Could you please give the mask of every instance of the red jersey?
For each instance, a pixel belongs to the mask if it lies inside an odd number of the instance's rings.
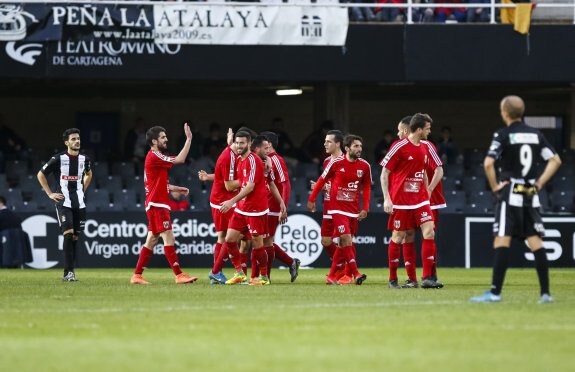
[[[327,215],[327,210],[331,209],[331,205],[330,194],[325,190],[323,190],[324,204],[323,210],[324,215]],[[345,156],[341,155],[340,156],[333,158],[330,156],[324,159],[323,166],[324,171],[327,169],[330,163],[331,162],[343,159],[344,157]],[[328,176],[330,177],[325,179],[325,184],[330,186],[331,188],[332,179],[333,181],[333,176]]]
[[[228,192],[225,186],[225,181],[232,181],[236,179],[236,174],[237,156],[232,150],[231,146],[227,146],[221,153],[216,162],[214,173],[214,179],[210,197],[210,205],[214,208],[219,208],[224,201],[231,199],[237,194],[237,191]]]
[[[440,158],[437,153],[435,146],[431,142],[427,141],[420,141],[427,146],[428,150],[429,160],[426,167],[426,173],[430,183],[432,179],[436,168],[443,166],[442,162]],[[432,192],[430,200],[431,209],[438,209],[446,207],[446,202],[442,190],[442,182],[441,179]]]
[[[245,187],[248,182],[254,183],[254,189],[243,199],[237,205],[236,210],[239,214],[250,216],[260,216],[268,213],[268,192],[266,176],[264,173],[264,165],[260,157],[251,152],[245,159],[238,158],[239,162],[238,167],[238,178],[240,182],[241,188]]]
[[[326,213],[330,214],[340,214],[351,217],[358,217],[360,209],[369,210],[369,205],[371,189],[371,168],[368,162],[360,158],[355,161],[349,161],[346,156],[339,159],[335,159],[329,163],[327,167],[319,178],[309,198],[309,202],[315,202],[316,197],[322,189],[327,179],[331,179],[330,200],[330,206]],[[360,186],[363,198],[363,208],[360,207]]]
[[[174,165],[175,157],[166,155],[158,151],[150,150],[147,154],[145,159],[144,174],[144,182],[146,198],[145,199],[145,210],[147,211],[151,207],[157,207],[171,209],[168,203],[169,201],[169,187],[168,170]]]
[[[409,139],[405,138],[394,143],[387,154],[381,162],[380,165],[390,171],[391,178],[389,184],[389,191],[394,209],[416,209],[424,205],[429,205],[429,196],[424,183],[424,177],[425,171],[428,161],[428,147],[422,142],[418,145],[414,145]]]
[[[272,168],[270,173],[273,174],[274,182],[281,196],[283,196],[284,188],[291,188],[291,186],[288,174],[288,170],[285,162],[283,158],[274,152],[275,153],[268,154],[268,156],[271,161]],[[268,192],[268,202],[270,213],[280,213],[280,205],[271,192]],[[284,200],[284,204],[287,206],[289,202],[289,195],[288,200]]]

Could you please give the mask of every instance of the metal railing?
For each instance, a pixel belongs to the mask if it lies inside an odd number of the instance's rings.
[[[413,24],[413,10],[421,8],[490,8],[490,24],[497,24],[495,9],[508,8],[514,8],[517,4],[504,4],[498,3],[494,0],[489,3],[416,3],[412,0],[408,0],[404,3],[340,3],[328,0],[325,2],[318,0],[314,3],[298,0],[294,2],[277,2],[273,1],[267,2],[265,0],[261,2],[232,2],[212,0],[202,1],[193,1],[194,5],[217,6],[271,6],[288,7],[292,6],[307,7],[334,7],[357,8],[398,8],[407,10],[406,21],[407,24]],[[122,4],[129,5],[152,5],[171,2],[163,0],[87,0],[67,1],[33,0],[9,1],[11,0],[0,0],[0,4],[59,3],[102,4],[118,5]],[[536,8],[557,8],[571,10],[573,17],[572,23],[575,24],[575,0],[571,3],[537,3]],[[181,0],[171,1],[177,3],[187,2]]]

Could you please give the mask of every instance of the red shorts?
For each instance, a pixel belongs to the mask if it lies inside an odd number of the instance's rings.
[[[170,215],[170,211],[166,208],[151,207],[146,212],[148,219],[148,230],[152,232],[155,236],[161,233],[172,229],[172,224]]]
[[[334,228],[332,216],[328,214],[328,217],[323,216],[321,227],[321,236],[324,237],[332,237],[334,233]]]
[[[267,232],[269,236],[275,236],[276,231],[278,226],[279,226],[279,216],[267,214]]]
[[[334,228],[332,234],[333,237],[339,237],[343,235],[349,234],[355,236],[358,230],[358,221],[357,217],[351,217],[340,214],[332,214],[332,222]]]
[[[433,213],[429,205],[425,205],[416,209],[398,209],[394,210],[388,221],[388,229],[392,231],[399,231],[414,230],[423,224],[434,220]]]
[[[214,223],[216,232],[225,231],[227,230],[229,223],[234,212],[234,208],[233,208],[229,211],[226,213],[222,213],[219,209],[215,208],[212,207],[211,212],[212,210],[212,216]]]
[[[248,231],[251,236],[267,236],[267,216],[266,214],[259,216],[247,216],[240,214],[236,211],[234,212],[229,224],[228,228],[239,231],[246,236]]]

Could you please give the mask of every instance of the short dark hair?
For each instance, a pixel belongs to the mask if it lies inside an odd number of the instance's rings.
[[[252,151],[256,149],[254,148],[261,147],[264,141],[268,141],[267,137],[262,135],[258,135],[252,140],[251,149]]]
[[[414,114],[410,122],[410,131],[412,132],[416,132],[418,128],[419,129],[423,129],[425,127],[426,123],[433,123],[433,121],[429,115],[421,113],[416,113],[418,114]]]
[[[0,203],[6,205],[7,205],[7,201],[6,201],[5,197],[0,195]]]
[[[252,140],[252,136],[250,132],[246,130],[238,130],[238,132],[236,132],[234,136],[234,140],[239,137],[243,138],[247,138],[248,142]]]
[[[351,147],[352,143],[357,140],[363,143],[363,139],[360,136],[352,134],[349,134],[345,137],[344,142],[344,146],[347,147]]]
[[[250,128],[246,126],[241,126],[238,130],[237,132],[243,131],[244,132],[248,132],[250,134],[251,138],[255,138],[258,135],[257,132],[256,132]]]
[[[162,132],[166,133],[166,129],[163,127],[159,126],[156,126],[149,128],[147,132],[146,133],[146,140],[149,146],[153,146],[153,140],[157,140],[160,136],[161,131]]]
[[[64,131],[62,135],[64,141],[68,141],[69,140],[69,136],[73,134],[80,134],[80,130],[77,128],[69,128]]]
[[[334,129],[327,131],[326,136],[329,135],[335,136],[334,137],[335,142],[340,144],[340,148],[343,152],[344,148],[343,145],[344,139],[344,135],[342,131],[335,129]]]
[[[270,143],[274,149],[276,149],[278,145],[278,136],[276,133],[269,131],[263,131],[265,132],[261,132],[260,135],[265,136]]]
[[[409,127],[412,117],[413,117],[412,115],[408,115],[401,119],[400,123],[403,124],[408,125]]]

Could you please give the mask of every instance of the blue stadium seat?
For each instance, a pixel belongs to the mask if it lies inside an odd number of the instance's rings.
[[[553,205],[553,211],[558,212],[570,212],[574,211],[574,199],[575,191],[561,191],[559,192],[554,192],[552,197]]]
[[[444,175],[451,178],[458,179],[463,179],[464,175],[464,170],[463,165],[459,164],[447,164],[443,166],[444,170]]]
[[[472,176],[470,177],[466,177],[463,181],[463,190],[469,195],[482,191],[487,191],[487,182],[485,177]]]
[[[443,211],[448,212],[463,212],[464,208],[466,204],[466,200],[465,193],[461,191],[451,191],[453,192],[444,193],[445,199],[446,197],[447,207],[441,210]]]

